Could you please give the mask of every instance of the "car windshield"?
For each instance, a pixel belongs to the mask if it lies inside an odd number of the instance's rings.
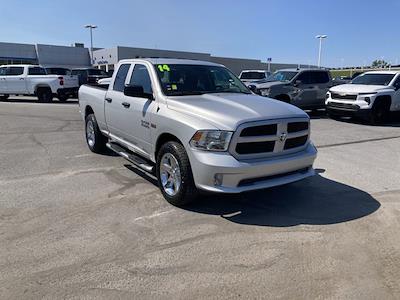
[[[369,73],[371,74],[362,74],[352,80],[352,84],[374,85],[382,85],[386,86],[390,84],[395,75],[393,74],[373,74]]]
[[[265,74],[264,72],[248,71],[246,72],[242,72],[240,76],[240,79],[249,79],[254,80],[259,79],[263,79],[265,78]]]
[[[219,66],[195,65],[173,64],[157,64],[155,66],[164,94],[169,96],[196,95],[211,93],[238,93],[251,94],[247,87],[231,72],[226,68]]]
[[[291,80],[295,76],[299,73],[298,72],[290,71],[277,71],[267,78],[267,81],[278,81],[287,82]]]

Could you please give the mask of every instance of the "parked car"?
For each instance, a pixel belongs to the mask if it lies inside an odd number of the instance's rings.
[[[7,99],[11,95],[32,95],[37,96],[40,101],[45,102],[51,102],[54,96],[58,98],[61,101],[67,101],[69,97],[77,95],[78,87],[78,80],[76,77],[68,75],[63,76],[55,75],[48,75],[45,69],[37,65],[4,65],[0,67],[0,99],[3,100]]]
[[[81,68],[79,69],[73,69],[71,74],[73,75],[77,75],[79,79],[79,85],[88,84],[95,84],[97,83],[99,79],[110,77],[106,72],[100,69],[92,68]]]
[[[328,114],[333,117],[350,116],[358,116],[367,119],[374,124],[383,122],[390,112],[396,111],[400,111],[400,71],[371,71],[358,76],[350,84],[346,84],[332,87],[326,95],[326,105]]]
[[[317,152],[310,139],[309,116],[301,110],[291,105],[275,100],[267,101],[258,95],[253,94],[237,77],[222,65],[194,60],[148,58],[142,59],[123,60],[119,62],[108,89],[86,85],[80,87],[79,94],[80,109],[86,128],[86,139],[89,149],[94,152],[101,152],[108,147],[131,162],[143,171],[155,174],[162,193],[166,200],[175,205],[184,205],[196,198],[199,190],[223,193],[237,193],[280,185],[303,179],[314,174],[313,165]]]
[[[363,73],[364,72],[356,72],[351,76],[340,76],[333,79],[333,84],[336,85],[344,84],[348,83],[355,78]]]
[[[329,88],[333,86],[332,82],[330,72],[322,69],[285,69],[274,72],[265,83],[255,84],[250,86],[251,89],[262,96],[272,98],[295,105],[303,109],[316,109],[325,107],[325,95]]]
[[[244,70],[240,73],[239,77],[243,83],[244,83],[247,85],[249,84],[261,82],[266,80],[271,74],[271,72],[263,70]]]
[[[71,70],[67,68],[57,67],[47,67],[45,68],[48,75],[71,75]]]

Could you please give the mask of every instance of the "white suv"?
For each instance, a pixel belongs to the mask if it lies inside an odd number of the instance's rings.
[[[332,87],[328,92],[326,96],[326,106],[328,114],[332,117],[351,116],[358,116],[368,119],[373,124],[383,122],[390,112],[400,111],[400,71],[371,71],[360,75],[354,79],[351,83]]]

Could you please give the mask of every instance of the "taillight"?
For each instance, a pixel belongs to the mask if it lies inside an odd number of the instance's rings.
[[[64,79],[61,75],[59,78],[58,76],[59,82],[59,83],[62,87],[64,84]]]

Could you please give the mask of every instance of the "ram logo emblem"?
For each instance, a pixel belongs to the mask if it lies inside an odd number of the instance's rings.
[[[280,142],[285,142],[287,138],[287,133],[281,133],[279,137]]]

